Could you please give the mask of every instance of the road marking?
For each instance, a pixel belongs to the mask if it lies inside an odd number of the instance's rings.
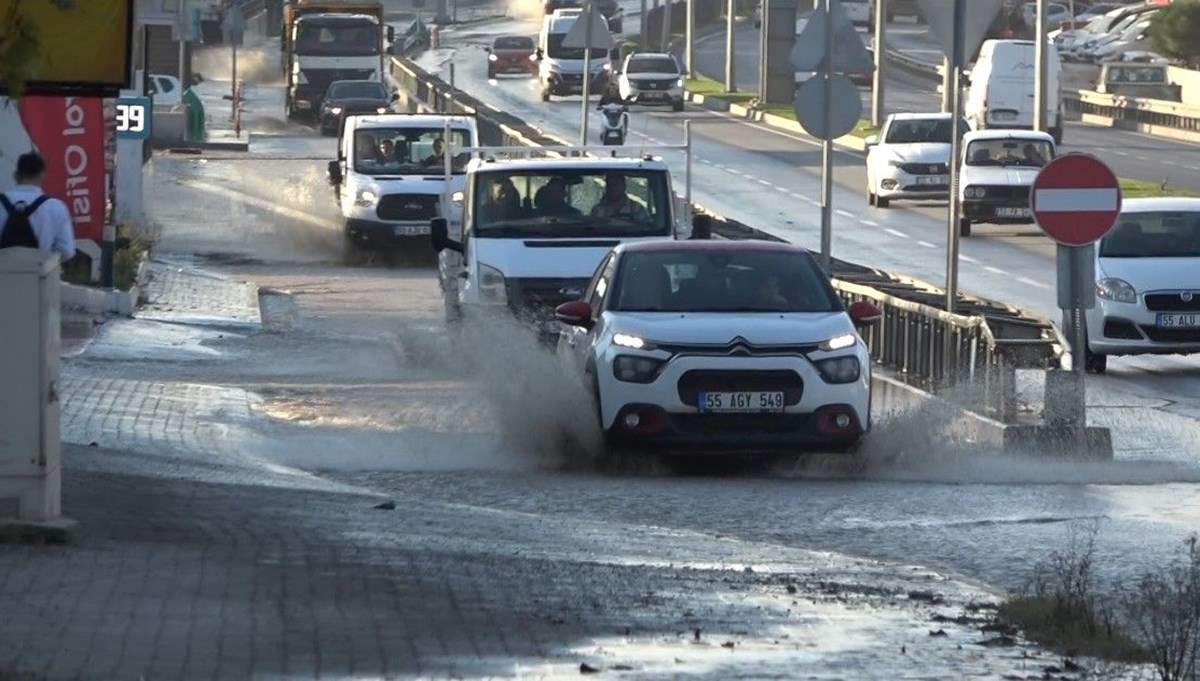
[[[850,218],[854,218],[855,216],[854,214],[842,209],[837,209],[835,212],[840,216]]]
[[[885,231],[890,234],[899,238],[909,238],[907,234],[898,230],[890,228],[886,228]]]
[[[995,274],[1003,275],[1007,275],[1007,272],[999,268],[992,266],[985,266],[984,269]]]
[[[926,241],[917,241],[918,244],[923,247],[934,249],[934,248],[938,248],[936,245]]]
[[[791,190],[785,187],[781,186],[776,186],[775,189],[780,192],[783,193],[788,194],[792,194]]]
[[[1028,277],[1018,277],[1017,280],[1022,283],[1039,288],[1045,289],[1049,289],[1051,287],[1049,285],[1029,279]]]
[[[880,225],[876,222],[870,220],[864,219],[860,219],[859,222],[867,226],[874,227],[879,227]]]
[[[982,264],[979,260],[969,256],[960,254],[959,257],[961,261],[966,262],[972,264]]]
[[[1130,155],[1128,153],[1123,151],[1109,150],[1112,154],[1120,156],[1126,156]]]
[[[772,186],[772,183],[766,180],[762,179],[757,179],[757,182],[762,185],[767,186]]]

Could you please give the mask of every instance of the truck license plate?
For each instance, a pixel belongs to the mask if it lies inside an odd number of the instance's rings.
[[[1200,327],[1200,314],[1194,313],[1183,314],[1173,313],[1157,315],[1157,326],[1161,328],[1195,328]]]
[[[698,396],[698,411],[702,413],[741,413],[782,412],[784,408],[784,393],[779,390],[769,392],[701,392]]]

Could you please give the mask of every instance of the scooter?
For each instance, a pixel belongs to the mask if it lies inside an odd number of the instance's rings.
[[[603,120],[599,138],[604,146],[616,146],[623,145],[626,137],[628,126],[628,109],[624,104],[616,103],[609,103],[598,107],[603,114]]]

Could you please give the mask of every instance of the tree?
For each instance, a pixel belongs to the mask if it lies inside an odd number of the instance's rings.
[[[22,11],[30,6],[31,2],[50,3],[62,10],[71,9],[77,0],[9,0],[7,9],[0,19],[0,87],[4,88],[8,95],[15,98],[21,95],[27,82],[40,64],[42,56],[39,50],[37,27]]]
[[[1151,21],[1149,32],[1153,49],[1162,55],[1183,61],[1191,68],[1200,67],[1200,0],[1176,0],[1155,14]]]

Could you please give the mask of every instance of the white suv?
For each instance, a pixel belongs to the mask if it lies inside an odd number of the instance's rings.
[[[558,306],[555,317],[564,324],[559,336],[558,355],[594,394],[599,422],[611,451],[636,450],[681,453],[800,451],[837,452],[852,450],[870,429],[871,362],[866,345],[855,329],[879,319],[880,311],[869,303],[854,303],[848,312],[810,252],[792,245],[765,241],[694,240],[629,243],[614,248],[599,266],[581,299]]]
[[[660,53],[636,53],[628,56],[621,69],[618,81],[620,95],[628,104],[644,104],[671,105],[675,111],[682,111],[684,107],[684,82],[682,73],[678,63],[672,55]]]

